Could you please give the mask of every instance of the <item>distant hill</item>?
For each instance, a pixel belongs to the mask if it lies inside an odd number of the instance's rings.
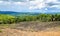
[[[0,14],[17,14],[17,12],[7,11],[0,11]]]
[[[0,11],[0,14],[4,14],[15,15],[15,16],[20,15],[37,15],[41,13],[37,13],[25,12],[19,12],[7,11]]]
[[[39,12],[19,12],[7,11],[0,11],[0,14],[7,14],[16,16],[21,15],[37,15],[42,13]],[[60,14],[60,11],[59,13],[55,12],[47,12],[44,14],[57,14],[55,13]]]

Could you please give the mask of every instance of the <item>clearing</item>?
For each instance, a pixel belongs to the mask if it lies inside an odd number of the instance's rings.
[[[31,22],[19,22],[21,23],[7,25],[7,28],[5,24],[4,28],[2,24],[2,27],[0,24],[0,30],[1,28],[2,32],[0,32],[0,36],[60,36],[60,21],[55,22],[57,21],[53,22],[40,22],[36,21],[38,22],[33,21]]]

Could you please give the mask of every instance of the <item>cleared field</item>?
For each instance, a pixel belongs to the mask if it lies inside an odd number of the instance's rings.
[[[16,29],[26,31],[37,31],[35,32],[40,31],[49,31],[51,29],[56,29],[58,28],[56,27],[60,27],[60,21],[48,22],[42,22],[36,21],[33,21],[29,22],[21,22],[14,25],[15,26],[14,29]],[[59,28],[59,29],[60,29],[60,28]]]
[[[5,24],[1,25],[0,26],[0,30],[1,28],[2,32],[0,32],[0,36],[60,36],[60,21],[55,22],[57,21],[51,22],[42,22],[36,21],[33,21],[29,22],[22,22],[15,24],[3,25]],[[7,26],[7,27],[6,28],[6,26]],[[4,29],[4,27],[5,27],[5,28]]]
[[[43,32],[45,31],[35,32],[24,31],[13,29],[2,29],[3,31],[1,34],[0,32],[0,36],[60,36],[60,31],[47,31]]]

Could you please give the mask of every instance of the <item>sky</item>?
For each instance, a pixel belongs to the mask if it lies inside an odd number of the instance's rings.
[[[0,0],[0,11],[9,11],[22,12],[43,12],[41,13],[50,12],[60,12],[60,0]]]

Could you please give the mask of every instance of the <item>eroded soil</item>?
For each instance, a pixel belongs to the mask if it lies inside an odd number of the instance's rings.
[[[60,21],[58,22],[21,22],[13,25],[9,25],[9,27],[7,28],[1,28],[2,32],[0,32],[0,36],[60,36]]]
[[[8,29],[1,29],[4,31],[0,33],[0,36],[60,36],[60,31],[45,31],[35,32],[23,31],[14,29],[10,29],[6,28]]]

